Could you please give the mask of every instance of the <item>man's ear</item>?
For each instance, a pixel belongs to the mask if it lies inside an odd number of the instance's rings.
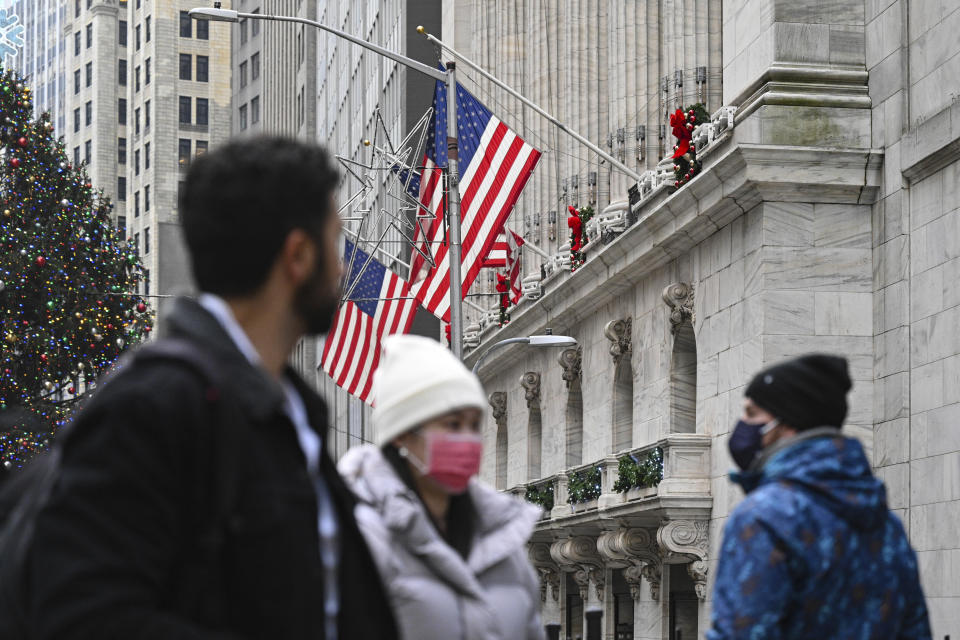
[[[302,229],[293,229],[287,236],[281,251],[281,257],[284,273],[294,286],[298,286],[310,278],[316,267],[317,254],[318,248],[314,239]]]

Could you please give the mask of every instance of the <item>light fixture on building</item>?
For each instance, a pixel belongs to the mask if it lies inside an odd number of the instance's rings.
[[[698,90],[698,102],[705,104],[705,89],[707,78],[707,66],[698,66],[696,69],[696,74]]]
[[[591,205],[596,204],[597,200],[597,171],[592,171],[588,173],[589,201]]]
[[[551,241],[555,241],[557,232],[557,210],[552,210],[548,212],[548,239]]]
[[[646,135],[646,125],[638,125],[636,130],[637,150],[637,161],[641,163],[644,159],[644,155]]]
[[[620,127],[617,132],[618,158],[620,162],[624,162],[625,158],[625,128]]]
[[[579,175],[574,175],[570,177],[570,181],[574,206],[579,207]]]

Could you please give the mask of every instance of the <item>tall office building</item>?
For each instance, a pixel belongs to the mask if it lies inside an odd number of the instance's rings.
[[[34,88],[37,111],[51,110],[58,135],[63,137],[68,155],[74,164],[85,163],[93,184],[113,200],[115,221],[139,248],[146,274],[142,294],[165,296],[192,288],[177,217],[177,202],[180,183],[193,158],[230,136],[231,93],[230,26],[218,23],[193,21],[187,13],[197,0],[17,0],[12,8],[26,27],[26,44],[15,63]]]

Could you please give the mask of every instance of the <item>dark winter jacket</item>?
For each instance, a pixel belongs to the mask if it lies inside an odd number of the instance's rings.
[[[825,428],[803,433],[760,460],[759,469],[734,476],[749,494],[732,512],[725,526],[713,596],[712,627],[707,640],[844,638],[848,639],[918,639],[931,637],[926,607],[918,576],[917,560],[899,519],[887,509],[885,487],[872,473],[859,441],[840,436],[838,430]]]
[[[211,516],[211,469],[218,446],[210,423],[219,413],[212,410],[199,376],[181,364],[166,362],[135,364],[105,384],[81,414],[64,446],[62,477],[47,508],[41,513],[27,566],[29,619],[40,639],[157,640],[250,639],[316,640],[324,637],[323,580],[315,490],[294,427],[283,411],[283,392],[274,380],[246,360],[210,313],[191,300],[178,300],[168,321],[171,334],[187,338],[225,370],[221,400],[239,407],[230,426],[236,465],[237,503],[221,532],[222,543],[211,545],[203,533]],[[377,571],[353,517],[354,499],[341,480],[324,446],[320,471],[336,505],[340,544],[339,639],[396,638],[395,626]],[[327,430],[327,412],[321,399],[288,371],[322,440]]]

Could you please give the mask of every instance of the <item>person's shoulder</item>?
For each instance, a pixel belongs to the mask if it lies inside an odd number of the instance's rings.
[[[774,481],[762,485],[748,494],[733,510],[730,515],[731,526],[745,526],[752,523],[769,523],[781,527],[797,518],[804,505],[809,502],[809,497],[800,489],[784,481]]]

